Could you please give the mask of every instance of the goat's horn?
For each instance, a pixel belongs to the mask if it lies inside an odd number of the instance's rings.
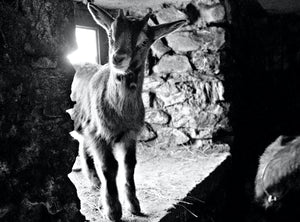
[[[152,14],[152,9],[150,8],[149,7],[148,12],[143,19],[143,20],[145,23],[146,24],[151,16]]]

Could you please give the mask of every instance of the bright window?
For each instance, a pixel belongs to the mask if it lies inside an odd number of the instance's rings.
[[[77,44],[78,47],[77,50],[67,56],[67,57],[73,65],[74,64],[80,64],[88,62],[89,63],[99,63],[99,50],[98,37],[98,33],[96,29],[87,27],[80,26],[76,26],[76,32],[75,32]]]

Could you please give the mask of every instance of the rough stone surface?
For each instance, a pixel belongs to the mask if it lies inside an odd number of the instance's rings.
[[[151,96],[149,92],[143,92],[142,94],[142,98],[145,108],[150,108],[151,102]]]
[[[198,92],[196,95],[203,95],[198,98],[200,100],[197,102],[201,102],[201,103],[206,105],[211,103],[212,104],[216,104],[216,102],[223,101],[224,99],[224,87],[221,81],[206,81],[204,82],[200,81],[195,82]]]
[[[207,51],[196,51],[192,53],[192,61],[195,66],[198,69],[196,70],[202,71],[209,75],[214,75],[219,73],[220,62],[220,58],[218,54],[213,54]]]
[[[151,110],[147,110],[145,116],[145,121],[151,121],[152,124],[165,125],[170,122],[170,117],[167,113],[162,110],[158,110],[150,109]]]
[[[181,52],[185,52],[197,50],[200,46],[199,42],[195,40],[193,33],[191,32],[175,32],[175,33],[168,35],[166,38],[168,42],[168,44],[173,50]]]
[[[158,136],[157,140],[158,144],[173,145],[182,145],[188,142],[189,141],[189,137],[187,136],[181,131],[175,128],[167,127],[162,127],[164,128],[160,128],[156,131],[158,132]]]
[[[34,68],[38,68],[53,69],[57,67],[57,61],[53,60],[49,59],[51,58],[44,57],[40,57],[42,58],[38,58],[36,61],[32,61],[31,66]]]
[[[199,4],[203,4],[211,6],[212,5],[214,5],[220,3],[220,0],[196,0],[195,2]]]
[[[184,92],[178,89],[175,84],[173,79],[171,79],[169,80],[157,88],[156,88],[155,92],[157,97],[163,102],[164,106],[169,106],[177,103],[181,103],[185,101],[186,99]]]
[[[84,221],[84,217],[79,212],[79,202],[74,185],[70,181],[66,175],[71,171],[77,153],[76,144],[70,138],[68,134],[72,127],[72,123],[63,110],[68,109],[71,105],[69,98],[70,86],[74,72],[70,65],[64,61],[64,57],[74,46],[73,2],[69,1],[45,0],[47,1],[20,1],[7,4],[3,0],[0,4],[0,27],[1,35],[0,58],[0,140],[1,144],[0,155],[0,221]]]
[[[142,131],[139,136],[138,140],[142,142],[147,142],[153,140],[157,138],[157,134],[149,123],[145,122],[145,124],[142,130]]]
[[[74,39],[74,26],[73,7],[70,7],[70,2],[66,0],[60,1],[49,1],[43,2],[36,0],[23,0],[21,5],[23,12],[31,26],[30,32],[29,39],[31,50],[37,54],[46,56],[48,55],[53,56],[59,54],[67,54],[74,49],[74,45],[68,43]]]
[[[158,13],[156,13],[156,17],[158,21],[160,24],[165,23],[171,22],[179,20],[186,19],[187,17],[184,13],[180,11],[173,6],[172,6],[161,9],[161,10],[158,11]]]
[[[221,48],[225,43],[225,30],[223,28],[211,27],[212,31],[215,31],[214,40],[213,44],[216,48],[217,50]]]
[[[200,110],[199,109],[195,109],[195,107],[191,106],[188,104],[177,104],[173,106],[172,106],[167,109],[170,114],[171,112],[172,116],[172,125],[177,128],[183,128],[181,127],[189,128],[193,128],[197,129],[198,126],[197,121],[197,117],[200,112]]]
[[[153,67],[153,71],[157,73],[162,73],[181,72],[187,72],[192,70],[192,68],[187,57],[182,55],[166,55],[161,58],[161,59],[158,63],[158,64]]]
[[[202,3],[198,3],[198,8],[200,12],[201,18],[206,24],[213,23],[215,23],[223,21],[225,16],[225,10],[223,6],[224,5],[218,4],[209,6]]]
[[[146,91],[152,91],[154,90],[164,83],[163,78],[162,80],[159,76],[153,75],[145,77],[144,81],[144,85],[143,90]]]
[[[219,129],[225,129],[226,132],[230,133],[231,129],[228,117],[229,106],[224,97],[225,92],[224,85],[224,77],[222,69],[224,55],[223,46],[226,45],[225,29],[221,27],[210,25],[224,22],[225,16],[225,10],[222,4],[217,0],[195,0],[186,5],[184,4],[180,6],[169,4],[163,5],[162,9],[158,9],[155,13],[157,21],[160,24],[186,18],[191,23],[184,25],[181,29],[165,37],[168,45],[165,45],[164,41],[160,41],[152,47],[152,53],[155,58],[151,68],[154,72],[145,78],[143,98],[148,112],[147,121],[153,126],[153,130],[159,134],[167,135],[156,140],[160,143],[170,142],[171,132],[170,128],[175,129],[182,133],[181,142],[194,141],[196,146],[202,144],[202,140],[212,140]],[[215,144],[212,142],[205,145],[210,149],[216,148]],[[166,123],[167,119],[166,116],[170,117],[170,121]]]
[[[153,55],[157,57],[157,58],[161,58],[164,55],[170,51],[171,51],[171,48],[165,45],[161,40],[157,40],[151,47]]]

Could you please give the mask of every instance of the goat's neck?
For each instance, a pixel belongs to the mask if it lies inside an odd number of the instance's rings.
[[[106,95],[110,103],[116,108],[122,110],[127,107],[129,107],[133,105],[131,104],[136,104],[138,100],[140,100],[143,85],[144,77],[145,64],[143,62],[143,65],[137,70],[131,69],[131,73],[137,81],[132,83],[136,83],[136,89],[130,89],[127,81],[129,77],[128,74],[120,74],[110,69],[110,73],[108,82],[107,91],[107,95]]]

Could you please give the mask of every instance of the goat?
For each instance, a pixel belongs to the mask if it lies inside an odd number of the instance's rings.
[[[280,209],[283,203],[287,203],[293,198],[289,198],[299,192],[300,192],[300,184],[299,186],[300,178],[300,137],[288,137],[280,136],[269,146],[268,146],[263,154],[260,158],[259,165],[255,181],[255,198],[257,202],[261,202],[265,208]]]
[[[136,143],[137,137],[143,126],[144,120],[144,107],[141,95],[144,77],[145,62],[150,46],[158,39],[174,31],[183,25],[186,21],[182,20],[150,27],[148,22],[151,12],[141,19],[125,16],[120,9],[118,15],[115,20],[109,13],[92,3],[88,3],[88,9],[96,23],[106,30],[109,41],[109,63],[103,66],[88,64],[79,67],[74,77],[72,85],[71,100],[76,102],[73,108],[69,112],[74,122],[74,130],[70,134],[79,141],[79,153],[83,172],[96,187],[101,183],[101,197],[104,216],[113,221],[121,220],[122,210],[118,195],[118,190],[116,179],[118,168],[122,169],[123,186],[127,208],[132,214],[141,215],[139,201],[136,196],[136,189],[134,179],[134,173],[136,162]]]

